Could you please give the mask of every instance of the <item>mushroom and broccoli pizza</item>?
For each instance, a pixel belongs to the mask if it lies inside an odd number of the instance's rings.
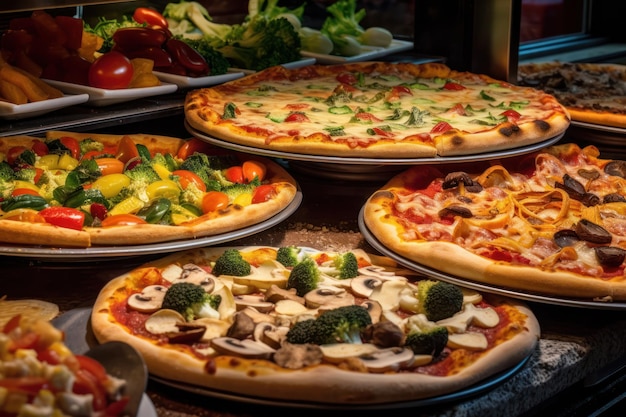
[[[187,96],[185,104],[185,119],[194,130],[227,142],[274,151],[323,156],[385,158],[416,158],[442,156],[470,155],[517,148],[542,142],[560,135],[569,125],[569,114],[553,96],[532,88],[516,86],[484,75],[455,71],[440,63],[415,64],[405,63],[367,62],[325,66],[321,65],[292,69],[277,66],[218,86],[192,91]]]
[[[147,244],[192,239],[231,232],[267,220],[289,206],[297,192],[297,183],[281,166],[268,159],[223,150],[196,139],[185,140],[177,138],[142,134],[113,135],[51,131],[43,139],[27,136],[0,138],[0,243],[62,247],[79,247]]]
[[[399,174],[370,196],[362,211],[365,226],[384,246],[406,258],[426,267],[471,281],[532,293],[600,302],[626,301],[625,259],[626,255],[626,161],[601,159],[597,148],[593,146],[582,148],[574,144],[560,144],[525,156],[468,165],[415,166]]]
[[[433,397],[463,389],[520,363],[532,352],[539,338],[539,325],[532,312],[519,302],[462,288],[449,283],[419,277],[397,266],[392,260],[356,249],[343,252],[322,251],[294,246],[273,247],[251,246],[247,247],[212,247],[184,251],[148,263],[112,280],[101,290],[92,310],[91,325],[98,342],[125,341],[141,352],[151,373],[158,378],[209,392],[227,393],[265,399],[331,404],[380,404]]]

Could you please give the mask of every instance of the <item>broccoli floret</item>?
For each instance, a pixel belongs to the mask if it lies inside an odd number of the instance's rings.
[[[364,31],[360,23],[366,13],[365,9],[356,10],[356,0],[339,0],[326,8],[329,15],[322,24],[321,32],[328,36],[332,40],[334,47],[332,53],[347,56],[357,55],[362,52],[362,47],[358,39]]]
[[[286,246],[278,248],[276,260],[284,266],[287,267],[293,267],[297,265],[304,257],[304,253],[299,247],[291,245],[293,246]]]
[[[205,36],[216,37],[223,40],[230,32],[233,26],[226,24],[220,24],[213,22],[208,10],[199,2],[183,0],[177,3],[168,3],[163,10],[163,15],[168,21],[177,22],[172,25],[175,28],[182,23],[185,29],[178,34],[185,36],[189,31],[189,22]]]
[[[295,323],[286,334],[286,341],[295,344],[299,344],[316,343],[315,334],[315,319],[305,319],[307,320],[302,320]]]
[[[15,179],[21,181],[29,182],[34,184],[35,182],[35,178],[37,174],[37,172],[34,167],[29,166],[27,167],[23,167],[16,171],[15,172]]]
[[[251,266],[243,257],[239,251],[235,249],[227,249],[222,254],[215,262],[212,272],[215,276],[225,275],[238,276],[245,276],[251,274]]]
[[[187,187],[183,189],[179,197],[179,204],[190,204],[196,207],[202,207],[202,200],[205,194],[205,192],[200,189],[196,184],[190,183]]]
[[[346,252],[346,253],[336,256],[333,261],[334,265],[339,272],[338,278],[343,279],[353,278],[358,276],[358,261],[355,254],[352,252]]]
[[[430,355],[436,357],[442,352],[446,345],[448,340],[448,331],[446,327],[442,326],[437,326],[421,331],[411,331],[407,336],[405,342],[405,346],[410,348],[415,354],[422,354]]]
[[[286,286],[287,289],[295,288],[297,295],[302,296],[311,291],[316,289],[321,279],[321,273],[315,261],[312,258],[306,257],[301,262],[294,266],[290,273]]]
[[[207,190],[214,190],[219,191],[224,187],[232,184],[231,182],[227,181],[220,171],[220,170],[232,165],[232,159],[218,156],[209,156],[205,154],[196,152],[188,157],[180,164],[179,169],[192,171],[202,179],[206,186]]]
[[[425,314],[429,321],[438,321],[452,316],[461,310],[463,305],[463,294],[461,290],[458,286],[443,281],[427,280],[423,280],[418,283],[417,296],[419,303],[419,312]]]
[[[138,164],[131,169],[125,171],[125,174],[133,181],[137,181],[142,183],[147,184],[157,181],[161,179],[158,174],[153,167],[149,164],[145,163],[140,163],[142,164]]]
[[[53,194],[54,190],[65,185],[66,179],[68,175],[68,172],[63,170],[46,170],[42,175],[38,183],[40,188],[38,193],[48,200],[52,200],[55,199]]]
[[[301,58],[300,54],[301,44],[299,35],[290,22],[285,18],[268,19],[263,16],[256,16],[247,22],[234,28],[227,42],[216,44],[215,48],[225,56],[235,66],[247,69],[260,70],[285,63],[297,61]]]
[[[210,75],[218,75],[227,73],[230,66],[230,63],[223,54],[216,49],[207,38],[201,38],[199,39],[182,39],[200,54],[206,61],[210,69]]]
[[[299,20],[303,18],[306,3],[304,1],[301,5],[294,9],[290,9],[284,6],[278,6],[279,0],[249,0],[248,5],[248,17],[251,18],[258,15],[262,15],[269,19],[273,19],[288,14],[292,14]]]
[[[188,282],[179,282],[171,285],[166,292],[162,304],[161,308],[175,310],[184,316],[187,321],[191,321],[195,318],[218,318],[220,314],[216,311],[221,301],[221,296],[218,294],[210,294],[206,292],[202,286]]]
[[[104,144],[95,140],[91,138],[86,138],[79,142],[80,146],[80,151],[81,155],[83,155],[88,152],[91,151],[102,151],[104,148]]]
[[[372,324],[371,316],[365,308],[357,305],[347,305],[323,312],[315,321],[314,330],[315,337],[317,344],[348,343],[358,344],[362,343],[361,332],[368,326]]]
[[[170,172],[178,169],[178,163],[171,154],[167,153],[168,154],[156,153],[150,161],[150,165],[154,166],[158,164],[163,166],[167,168]]]
[[[9,164],[5,161],[0,161],[0,198],[8,198],[11,194],[14,188],[15,173]]]

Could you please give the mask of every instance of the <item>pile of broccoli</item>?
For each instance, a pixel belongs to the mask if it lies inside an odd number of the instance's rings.
[[[227,59],[233,66],[247,69],[260,70],[300,59],[300,37],[292,24],[286,18],[280,17],[275,8],[269,8],[266,15],[263,3],[259,0],[251,0],[249,4],[250,13],[242,23],[232,25],[214,22],[205,7],[197,2],[184,0],[178,3],[170,3],[165,7],[163,14],[168,20],[170,28],[174,35],[184,40],[193,39],[192,46],[200,52],[207,51],[217,51]]]
[[[188,282],[179,282],[171,285],[166,292],[162,304],[161,308],[174,310],[180,313],[188,322],[197,318],[218,318],[219,314],[217,310],[221,302],[221,296],[218,294],[210,294],[206,292],[202,286]]]
[[[320,345],[338,343],[347,343],[358,344],[362,343],[361,333],[372,323],[371,318],[367,310],[363,307],[355,305],[348,305],[325,311],[316,318],[299,321],[291,328],[287,334],[286,339],[289,343],[300,344],[310,343]]]

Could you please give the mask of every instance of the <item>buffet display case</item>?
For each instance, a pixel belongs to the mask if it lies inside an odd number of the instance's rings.
[[[593,415],[598,416],[620,415],[626,406],[626,306],[622,303],[604,305],[530,296],[527,301],[541,323],[541,339],[532,355],[513,369],[467,390],[436,399],[376,407],[338,406],[299,404],[189,389],[154,379],[149,380],[142,416],[238,416],[289,415],[302,412],[355,412],[372,416],[390,412],[409,412],[417,416],[512,416],[528,417],[536,415],[573,416]],[[539,53],[536,45],[520,45],[521,0],[416,0],[403,1],[364,2],[373,21],[386,22],[401,19],[395,38],[413,42],[414,48],[379,58],[391,62],[444,62],[458,69],[484,73],[512,82],[516,80],[518,63]],[[308,164],[280,161],[298,181],[303,198],[302,204],[279,223],[268,229],[232,240],[229,245],[308,246],[340,251],[358,248],[374,253],[382,252],[363,233],[359,212],[366,198],[403,167],[343,167],[336,173]],[[0,295],[13,299],[42,299],[58,304],[62,314],[57,322],[79,345],[89,338],[88,314],[99,290],[111,279],[147,261],[161,257],[160,253],[113,257],[106,256],[79,260],[57,259],[51,252],[35,255],[6,250],[0,254]],[[183,102],[189,88],[103,107],[77,105],[34,116],[5,118],[0,124],[0,136],[29,135],[42,137],[48,129],[121,134],[144,133],[188,138],[190,134],[184,123]],[[70,1],[25,0],[0,6],[0,22],[35,9],[47,9],[90,16],[134,8],[138,5],[163,3],[132,1]],[[584,42],[597,50],[597,38],[610,39],[611,51],[596,59],[617,62],[625,58],[620,47],[623,34],[615,29],[619,24],[601,25],[597,19],[611,19],[605,7],[622,7],[610,1],[589,2],[601,17],[588,23],[598,36],[592,40],[585,36]],[[593,142],[606,157],[614,157],[622,148],[623,132],[611,133],[609,140],[587,140],[586,132],[565,132],[562,141]],[[215,8],[215,15],[227,20],[232,14],[245,13],[233,6],[238,2],[219,1],[207,5]],[[577,49],[570,45],[563,53]]]

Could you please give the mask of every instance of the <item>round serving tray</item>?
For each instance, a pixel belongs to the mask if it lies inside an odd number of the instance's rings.
[[[622,302],[605,302],[577,299],[565,297],[552,296],[504,288],[493,285],[477,282],[458,276],[453,275],[422,265],[397,254],[379,241],[366,226],[364,220],[363,207],[359,213],[358,222],[358,226],[365,240],[376,250],[407,268],[422,274],[436,279],[479,291],[492,293],[508,297],[534,302],[564,306],[608,310],[626,310],[626,303]]]
[[[214,145],[224,148],[241,152],[288,160],[330,164],[342,164],[363,165],[362,171],[370,170],[372,165],[384,166],[389,165],[441,164],[448,163],[482,161],[528,154],[554,144],[563,137],[564,132],[547,140],[534,144],[516,148],[499,151],[468,155],[444,157],[422,158],[379,158],[349,157],[318,155],[278,151],[274,150],[237,144],[210,136],[192,127],[185,120],[185,126],[188,132],[199,139]],[[350,173],[354,173],[359,168],[353,168]]]
[[[87,262],[104,258],[124,258],[134,256],[174,252],[189,249],[220,244],[253,235],[270,228],[284,221],[296,211],[300,205],[303,197],[301,191],[297,191],[291,203],[283,210],[265,221],[240,229],[225,233],[201,238],[141,245],[117,246],[97,246],[85,248],[57,248],[30,246],[8,245],[0,245],[0,255],[5,255],[19,257],[26,257],[48,261],[79,262]]]

